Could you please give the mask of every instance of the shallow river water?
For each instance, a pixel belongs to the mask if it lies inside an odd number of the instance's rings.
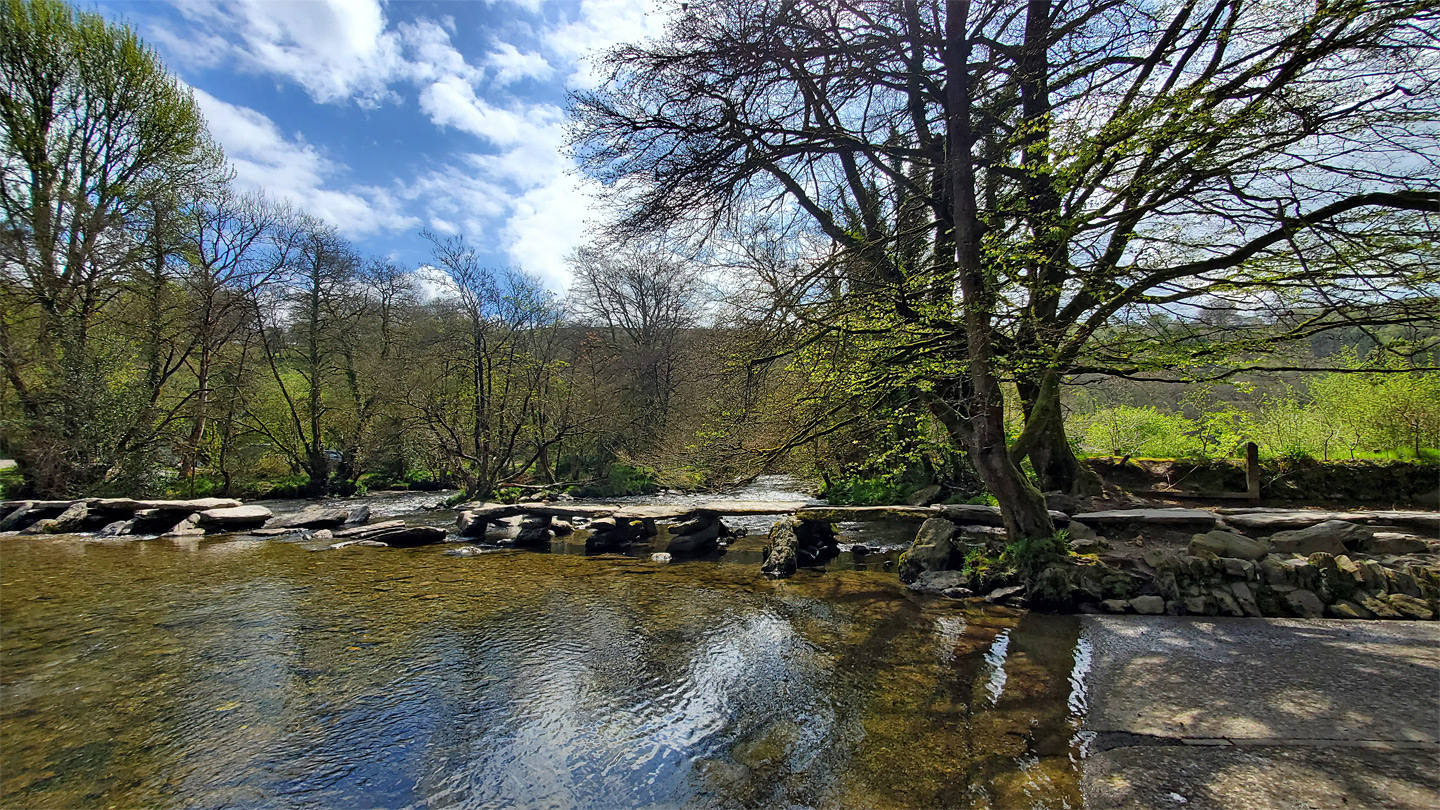
[[[891,572],[840,566],[770,583],[745,555],[665,565],[634,557],[501,551],[470,557],[447,556],[444,548],[319,550],[301,543],[235,538],[183,543],[9,537],[0,545],[0,807],[504,808],[733,807],[1079,807],[1078,769],[1087,651],[1073,619],[923,597],[903,590]]]

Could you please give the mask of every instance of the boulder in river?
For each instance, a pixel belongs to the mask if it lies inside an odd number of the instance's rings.
[[[89,516],[89,506],[83,501],[77,501],[71,505],[56,518],[54,523],[50,530],[51,533],[72,533],[82,530]]]
[[[13,509],[0,520],[0,532],[16,530],[22,527],[34,507],[34,501],[22,501],[15,505]]]
[[[547,523],[522,525],[514,540],[515,545],[521,547],[547,547],[556,535]]]
[[[456,535],[467,538],[483,538],[488,528],[488,521],[474,510],[465,509],[458,513],[455,525]]]
[[[191,514],[182,519],[169,530],[163,536],[171,538],[180,538],[196,536],[200,536],[204,534],[205,530],[199,526],[200,516],[197,514]]]
[[[766,556],[761,568],[762,574],[771,578],[788,578],[796,572],[798,565],[797,553],[799,542],[796,531],[802,522],[792,516],[778,520],[769,532],[769,544],[765,550]]]
[[[447,532],[443,528],[427,526],[401,525],[366,534],[358,539],[380,542],[392,547],[414,547],[443,543],[447,537]]]
[[[110,522],[97,533],[99,537],[112,537],[128,535],[132,533],[134,526],[134,519]]]
[[[947,569],[955,549],[953,539],[957,531],[956,525],[949,520],[941,518],[930,518],[922,524],[910,549],[903,554],[900,560],[898,574],[901,581],[907,583],[915,582],[920,575],[926,572],[941,571]]]
[[[700,515],[693,519],[672,527],[672,538],[666,548],[666,552],[673,555],[691,555],[707,553],[717,548],[721,537],[727,536],[731,533],[718,516],[711,515]]]
[[[331,544],[328,548],[332,550],[336,550],[351,547],[389,547],[386,543],[375,540],[363,539],[352,539],[338,542]]]
[[[588,527],[592,533],[586,540],[585,545],[587,552],[598,553],[617,551],[646,536],[647,528],[645,519],[624,519],[612,517],[593,519]]]

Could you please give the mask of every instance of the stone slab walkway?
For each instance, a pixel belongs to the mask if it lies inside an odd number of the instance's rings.
[[[1082,633],[1091,650],[1086,730],[1092,737],[1084,767],[1084,791],[1088,808],[1440,808],[1440,626],[1434,623],[1313,620],[1085,616]]]

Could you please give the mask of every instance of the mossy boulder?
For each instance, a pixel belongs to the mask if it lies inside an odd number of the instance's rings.
[[[908,584],[915,581],[923,572],[947,570],[957,550],[953,541],[958,527],[950,521],[940,518],[930,518],[922,524],[910,549],[901,556],[898,571],[900,580]]]

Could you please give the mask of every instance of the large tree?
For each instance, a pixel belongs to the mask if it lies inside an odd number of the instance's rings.
[[[155,55],[131,30],[53,0],[6,0],[0,4],[0,207],[0,363],[20,412],[5,429],[6,440],[36,490],[59,495],[113,478],[132,446],[137,427],[130,417],[148,418],[151,390],[139,390],[127,378],[107,379],[115,358],[131,354],[102,324],[102,313],[144,262],[159,262],[160,272],[175,242],[167,229],[174,212],[215,177],[221,161],[189,90],[166,72]]]
[[[701,236],[760,219],[819,232],[836,248],[779,285],[818,332],[864,342],[877,394],[905,386],[927,401],[1000,501],[1012,536],[1041,536],[1054,531],[1041,498],[1018,466],[1028,456],[1045,487],[1083,489],[1083,479],[1064,435],[1058,391],[1065,375],[1079,368],[1106,371],[1115,358],[1091,354],[1099,336],[1152,308],[1208,305],[1218,299],[1303,303],[1302,332],[1333,328],[1358,312],[1365,320],[1435,314],[1434,213],[1437,209],[1435,8],[1408,0],[1252,5],[1225,0],[933,1],[722,0],[676,14],[663,40],[619,47],[608,56],[609,81],[575,99],[578,152],[588,170],[611,188],[619,232],[629,235],[689,225]],[[1015,382],[1026,418],[1024,433],[1007,443],[1002,382]]]

